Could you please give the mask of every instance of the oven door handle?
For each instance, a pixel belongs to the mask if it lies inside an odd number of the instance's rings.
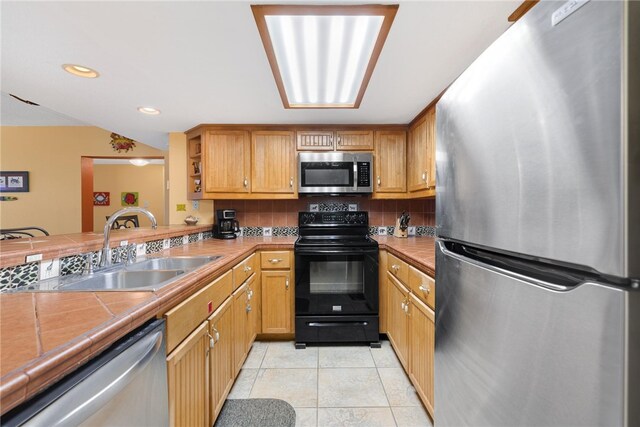
[[[345,249],[336,248],[330,249],[317,249],[305,248],[303,249],[295,249],[294,251],[295,255],[351,255],[374,254],[378,254],[379,251],[378,248],[356,249],[351,248]]]
[[[351,326],[365,326],[369,325],[367,321],[351,321],[349,322],[308,322],[307,325],[311,327],[330,327]]]

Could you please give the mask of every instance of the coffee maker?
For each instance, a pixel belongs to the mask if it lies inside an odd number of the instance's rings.
[[[232,209],[225,209],[221,210],[216,210],[216,220],[213,226],[213,237],[219,239],[234,239],[237,237],[235,233],[240,232],[239,224],[236,218],[236,211]]]

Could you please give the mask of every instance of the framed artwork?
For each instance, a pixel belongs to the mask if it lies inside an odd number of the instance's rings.
[[[93,205],[96,206],[110,206],[110,192],[94,192],[93,195]]]
[[[133,206],[138,206],[138,192],[122,192],[121,195],[121,205],[126,207]]]
[[[7,171],[5,172],[0,172],[0,192],[29,192],[29,171]]]

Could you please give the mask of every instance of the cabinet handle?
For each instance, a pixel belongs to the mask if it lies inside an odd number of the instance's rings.
[[[381,180],[380,176],[377,176],[377,185],[380,186],[381,184]]]
[[[398,272],[400,267],[399,265],[392,265],[391,269],[392,268],[395,272]]]
[[[341,137],[339,135],[337,138],[338,145],[342,145]]]
[[[251,300],[253,293],[253,291],[247,291],[247,299],[248,301]]]
[[[422,180],[425,181],[426,184],[427,178],[427,173],[426,171],[422,173]]]
[[[248,313],[251,312],[252,308],[250,304],[247,304],[246,308],[246,312]]]
[[[215,340],[215,342],[218,342],[220,338],[220,336],[219,332],[215,326],[213,328]]]
[[[424,176],[425,174],[425,182],[428,188],[430,186],[429,183],[429,175],[428,171],[425,171]]]
[[[401,308],[404,312],[405,311],[406,303],[404,300],[401,304]]]
[[[243,184],[246,189],[248,186],[248,180],[246,176],[243,181]]]
[[[268,261],[273,264],[279,263],[280,262],[284,260],[282,259],[275,258],[273,259],[269,259]]]
[[[287,278],[285,282],[285,286],[288,291],[289,288],[289,279]]]
[[[290,183],[289,181],[290,188],[293,188],[293,184],[294,182],[293,177],[290,177]]]
[[[419,286],[419,290],[420,290],[427,293],[428,294],[430,294],[430,289],[429,285],[424,285],[424,284]]]
[[[243,269],[244,272],[248,272],[252,270],[253,269],[249,266],[244,265],[246,266]]]
[[[404,310],[406,315],[409,316],[410,316],[409,311],[409,304],[408,301],[405,305],[405,306]]]
[[[207,349],[207,354],[209,350],[214,348],[215,342],[215,341],[212,335],[208,333],[207,334],[209,338],[209,349]]]

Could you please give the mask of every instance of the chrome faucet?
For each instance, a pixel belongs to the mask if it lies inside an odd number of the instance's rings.
[[[137,207],[128,207],[120,210],[111,215],[104,226],[104,243],[101,255],[100,264],[100,268],[107,267],[112,264],[111,258],[109,254],[110,232],[113,224],[120,216],[133,213],[140,213],[144,214],[148,217],[152,224],[153,229],[157,229],[157,222],[153,214],[149,211],[143,208]]]

